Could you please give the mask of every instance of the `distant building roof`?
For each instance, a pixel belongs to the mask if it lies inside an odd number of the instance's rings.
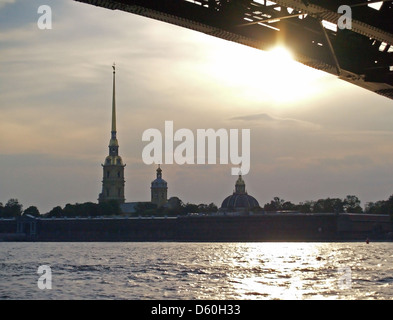
[[[252,208],[259,207],[259,203],[254,197],[247,194],[245,187],[245,183],[240,174],[235,186],[235,190],[233,194],[225,198],[221,206],[220,211],[245,211]]]
[[[156,169],[157,174],[157,178],[151,183],[151,188],[167,188],[167,182],[163,179],[162,178],[162,170],[159,164],[157,171]]]
[[[250,208],[258,207],[259,205],[258,201],[253,197],[247,194],[238,194],[234,193],[234,194],[224,199],[221,206],[222,209],[226,208],[230,209],[243,208]]]

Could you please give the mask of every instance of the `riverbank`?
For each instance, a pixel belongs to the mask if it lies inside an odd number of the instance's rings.
[[[372,241],[392,240],[393,236],[393,225],[389,216],[356,214],[288,214],[279,214],[243,215],[231,216],[200,216],[178,217],[111,217],[89,218],[37,218],[30,216],[25,216],[15,219],[0,220],[0,241],[175,241],[198,242],[231,242],[286,241],[363,241],[367,238]]]

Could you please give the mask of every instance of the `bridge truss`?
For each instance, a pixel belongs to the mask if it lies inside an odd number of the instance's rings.
[[[279,44],[288,48],[298,62],[337,76],[341,79],[391,99],[393,99],[393,1],[341,0],[206,0],[74,0],[81,2],[114,10],[121,10],[191,29],[216,37],[263,50],[268,50]],[[350,13],[352,18],[350,29],[338,27],[340,20],[348,27],[348,22],[344,16]],[[349,6],[350,10],[338,10],[343,5]]]

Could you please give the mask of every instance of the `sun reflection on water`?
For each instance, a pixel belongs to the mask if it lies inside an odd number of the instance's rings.
[[[329,256],[331,253],[327,252],[324,244],[320,243],[304,243],[300,246],[296,243],[252,243],[248,244],[238,244],[236,250],[243,255],[241,260],[235,258],[230,269],[234,270],[230,275],[230,282],[232,282],[235,290],[239,295],[239,299],[303,299],[312,294],[312,299],[320,299],[323,297],[315,294],[315,292],[320,292],[332,289],[337,285],[337,274],[334,266],[329,265]],[[237,269],[243,271],[243,273],[236,272]],[[334,294],[329,298],[337,298]]]

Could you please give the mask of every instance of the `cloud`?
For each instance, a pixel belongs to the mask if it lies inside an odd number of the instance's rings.
[[[8,4],[11,4],[16,2],[16,0],[0,0],[0,9]]]
[[[317,165],[325,170],[332,170],[339,171],[343,169],[347,171],[365,167],[372,166],[374,162],[371,157],[363,155],[347,155],[349,156],[329,157],[319,158],[315,159]]]
[[[320,125],[307,121],[300,120],[291,118],[284,118],[270,115],[266,113],[257,113],[259,114],[254,114],[243,116],[239,116],[230,118],[230,120],[235,121],[259,122],[275,124],[278,124],[288,126],[294,126],[303,127],[309,129],[320,129],[321,127]]]
[[[235,120],[252,121],[273,121],[277,120],[273,117],[265,113],[259,113],[261,114],[256,114],[244,116],[240,116],[231,118],[231,120]]]

